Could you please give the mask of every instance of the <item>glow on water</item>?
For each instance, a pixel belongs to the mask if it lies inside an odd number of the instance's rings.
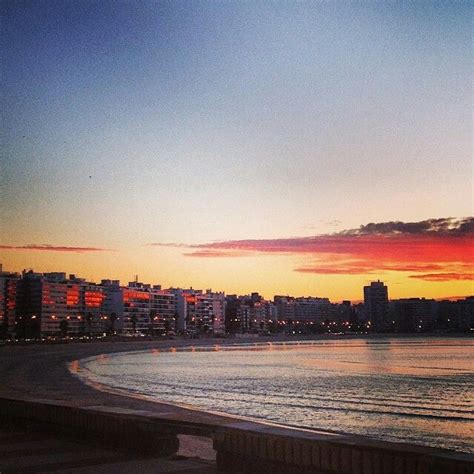
[[[266,420],[294,426],[366,435],[374,438],[448,448],[474,453],[474,340],[465,338],[433,339],[395,339],[359,339],[288,343],[253,344],[236,347],[217,345],[204,349],[197,346],[181,349],[127,353],[81,361],[80,375],[93,382],[157,400],[192,405],[201,409]]]

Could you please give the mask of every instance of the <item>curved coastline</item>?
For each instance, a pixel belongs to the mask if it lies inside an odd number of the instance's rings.
[[[3,347],[0,352],[0,396],[3,400],[31,403],[49,403],[81,410],[92,410],[98,413],[130,414],[158,422],[167,429],[181,430],[184,434],[195,434],[212,437],[223,466],[232,459],[246,458],[256,455],[249,446],[249,437],[260,444],[270,443],[264,450],[268,458],[264,462],[273,463],[298,462],[294,445],[298,447],[301,456],[305,456],[304,445],[317,447],[320,457],[313,462],[323,463],[325,450],[336,454],[341,464],[346,454],[356,463],[370,452],[373,459],[387,455],[407,463],[418,457],[426,462],[459,463],[469,469],[474,465],[474,456],[468,453],[401,443],[379,441],[362,436],[339,433],[322,432],[312,429],[278,425],[264,420],[249,419],[226,414],[206,412],[194,407],[178,405],[174,403],[152,401],[131,396],[130,392],[124,393],[111,393],[86,384],[69,370],[70,364],[87,358],[116,353],[156,350],[170,350],[173,346],[180,350],[192,346],[210,349],[213,345],[226,346],[235,345],[235,340],[202,339],[197,341],[182,340],[82,343],[48,346]],[[286,453],[288,448],[294,454],[273,458],[270,453],[279,446]],[[237,341],[254,347],[256,340],[252,338]],[[276,340],[260,338],[259,342],[266,344]],[[236,443],[237,437],[244,437],[248,441]],[[239,452],[243,450],[247,453],[243,457]]]
[[[340,435],[346,435],[347,433],[341,431],[319,430],[313,428],[288,424],[284,424],[273,422],[264,418],[256,418],[217,411],[210,410],[206,410],[194,405],[163,400],[158,400],[153,397],[137,393],[124,389],[116,388],[88,380],[79,376],[82,382],[87,385],[96,390],[103,392],[132,398],[161,405],[185,409],[203,414],[207,414],[234,419],[240,421],[258,423],[274,427],[305,431],[314,433],[318,433]],[[76,369],[72,368],[71,373],[77,376],[74,372]],[[73,361],[72,363],[77,362],[81,361]]]
[[[253,415],[245,415],[225,410],[225,407],[220,407],[220,410],[214,410],[204,406],[164,398],[148,393],[118,385],[110,385],[93,378],[97,375],[85,366],[91,362],[97,362],[107,354],[101,355],[74,361],[69,364],[70,371],[84,383],[97,390],[104,392],[126,396],[141,400],[172,406],[203,413],[224,417],[228,417],[238,420],[263,424],[284,428],[346,436],[358,436],[365,439],[384,442],[403,442],[415,446],[455,450],[455,452],[474,454],[474,445],[472,450],[433,444],[412,440],[404,441],[396,437],[373,436],[369,434],[330,429],[326,427],[311,426],[300,424],[291,424],[284,421],[270,419]],[[297,340],[254,342],[223,344],[200,345],[196,344],[185,345],[178,348],[172,346],[161,350],[151,349],[151,353],[196,352],[206,352],[210,353],[222,351],[256,351],[272,349],[278,350],[295,349],[317,346],[328,341],[323,339],[314,340]],[[428,413],[411,413],[410,416],[417,418],[445,420],[474,421],[471,417],[466,418],[455,416],[440,416]],[[384,340],[372,341],[368,339],[361,339],[361,344],[403,344],[406,339],[385,341]],[[138,350],[112,354],[112,357],[144,354],[148,355],[150,350]],[[392,411],[376,411],[382,415],[392,415]],[[335,410],[345,410],[342,408],[331,408]],[[429,339],[426,343],[432,343]],[[393,413],[401,415],[404,413]]]
[[[192,413],[194,419],[218,418],[218,421],[226,420],[236,420],[232,416],[213,414],[191,407],[178,406],[167,402],[162,403],[133,397],[129,392],[120,394],[107,391],[100,391],[87,384],[70,372],[69,365],[75,361],[112,354],[156,350],[177,350],[190,349],[194,346],[196,350],[202,350],[217,346],[235,347],[245,344],[255,347],[256,338],[251,337],[238,339],[219,339],[205,338],[197,340],[182,339],[166,340],[144,340],[100,342],[73,343],[47,345],[5,346],[0,350],[0,397],[31,401],[36,399],[57,401],[69,403],[75,406],[100,405],[143,410],[151,410],[157,413],[168,412],[172,406],[178,414]],[[292,338],[278,337],[258,338],[260,344],[294,342]]]
[[[98,355],[72,361],[67,364],[69,371],[83,383],[98,391],[132,398],[161,405],[180,408],[197,412],[203,414],[208,414],[220,417],[225,417],[241,421],[258,423],[270,426],[281,428],[334,435],[349,435],[346,432],[333,430],[320,430],[311,427],[277,423],[262,417],[262,418],[251,417],[224,412],[204,409],[199,406],[160,399],[143,394],[95,382],[80,374],[84,371],[83,363],[96,360],[109,354],[103,353]],[[223,345],[222,350],[248,350],[252,349],[257,351],[266,348],[269,344],[280,346],[290,345],[294,347],[299,347],[306,345],[312,345],[318,340],[298,341],[288,340],[286,341],[274,341],[246,343],[235,343]],[[178,349],[172,346],[165,349],[163,352],[189,352],[196,350],[203,352],[214,352],[222,348],[216,349],[215,346],[221,346],[221,344],[213,344],[200,346],[193,344],[188,346],[183,346]],[[142,350],[118,352],[110,354],[113,356],[146,353],[150,350]]]

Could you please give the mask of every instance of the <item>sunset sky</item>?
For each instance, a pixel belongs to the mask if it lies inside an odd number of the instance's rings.
[[[3,111],[0,181],[0,260],[6,270],[66,271],[93,280],[115,278],[127,283],[138,273],[139,280],[163,285],[214,289],[236,294],[259,290],[266,298],[279,294],[326,296],[333,300],[362,299],[362,286],[375,278],[387,282],[391,298],[410,296],[442,297],[474,294],[474,236],[472,137],[472,8],[470,2],[275,2],[149,1],[3,2],[2,69]]]

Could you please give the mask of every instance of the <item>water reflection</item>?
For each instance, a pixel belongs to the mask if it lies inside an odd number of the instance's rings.
[[[216,344],[208,348],[192,347],[186,350],[173,348],[168,351],[126,354],[86,362],[88,376],[92,381],[162,400],[193,405],[204,409],[270,420],[290,425],[362,434],[388,440],[407,441],[474,452],[473,413],[474,379],[473,375],[474,343],[468,339],[427,339],[399,339],[362,341],[358,340],[252,344],[230,347]]]

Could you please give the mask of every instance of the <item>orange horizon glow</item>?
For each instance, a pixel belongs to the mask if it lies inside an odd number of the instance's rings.
[[[416,296],[439,299],[461,298],[474,294],[474,247],[473,218],[459,219],[441,219],[411,223],[385,223],[368,226],[363,226],[359,229],[306,237],[234,240],[194,244],[157,243],[119,249],[114,252],[92,251],[92,246],[82,247],[67,245],[41,246],[41,252],[36,245],[3,246],[4,251],[0,258],[10,270],[34,267],[36,271],[58,271],[71,270],[92,280],[119,279],[125,282],[132,281],[135,274],[139,272],[141,281],[160,284],[164,287],[189,287],[243,294],[258,291],[268,299],[276,294],[327,296],[333,301],[348,299],[358,301],[362,299],[362,287],[370,281],[380,279],[389,285],[391,299]]]

